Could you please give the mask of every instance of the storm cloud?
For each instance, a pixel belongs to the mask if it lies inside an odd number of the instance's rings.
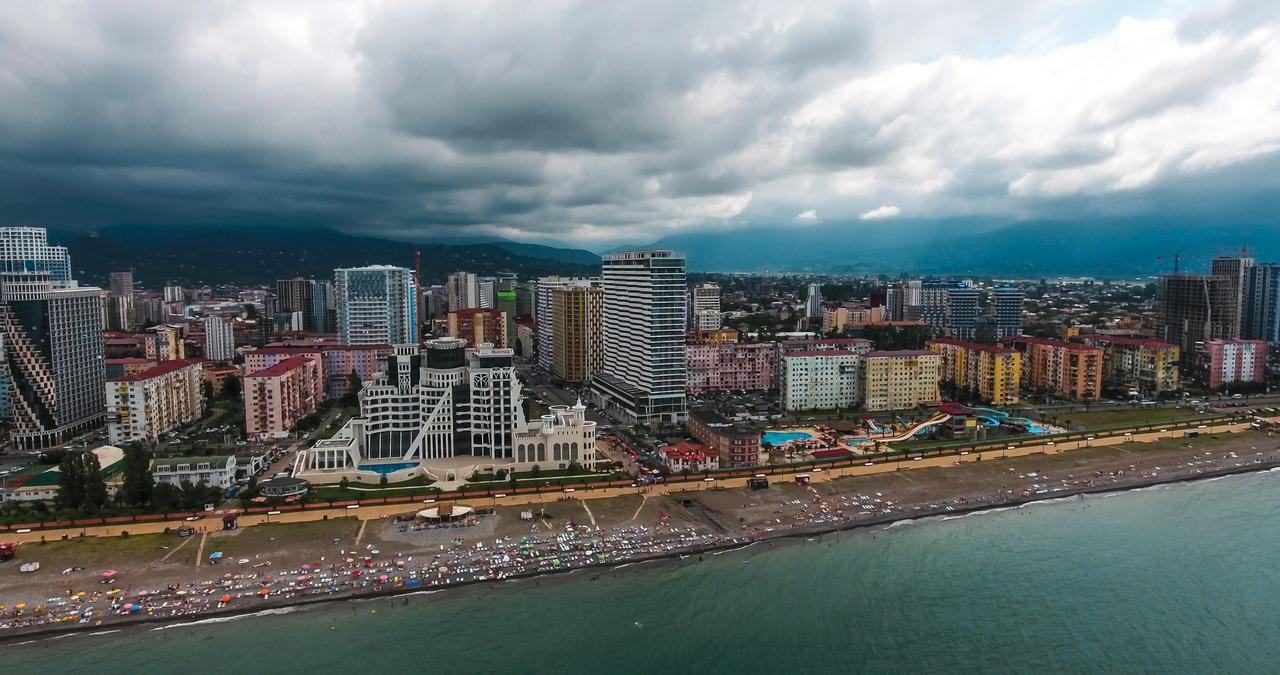
[[[1109,212],[1222,220],[1271,217],[1251,210],[1280,187],[1273,165],[1280,148],[1280,14],[1269,1],[1212,3],[1186,13],[1178,2],[967,2],[646,2],[67,2],[0,4],[0,222],[75,229],[124,224],[260,224],[325,227],[406,238],[487,235],[597,247],[692,229],[774,226],[893,217],[1069,218]],[[1176,197],[1195,185],[1195,203]]]

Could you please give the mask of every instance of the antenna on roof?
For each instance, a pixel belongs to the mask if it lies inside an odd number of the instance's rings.
[[[1180,262],[1180,252],[1175,252],[1174,256],[1173,273],[1175,275],[1179,274]]]

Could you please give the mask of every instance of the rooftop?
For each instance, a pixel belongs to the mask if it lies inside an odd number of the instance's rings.
[[[947,338],[938,338],[930,341],[930,344],[942,344],[958,346],[977,351],[982,351],[992,353],[1013,353],[1017,351],[1012,348],[1002,345],[995,345],[955,339]]]
[[[153,460],[153,468],[164,466],[169,467],[175,467],[181,464],[186,464],[193,467],[202,463],[208,463],[211,467],[215,466],[224,467],[234,460],[234,456],[228,455],[220,455],[218,456],[188,456],[157,458]]]
[[[159,362],[156,366],[141,372],[114,378],[109,382],[118,383],[144,381],[170,374],[192,366],[197,366],[202,363],[202,359],[179,359]]]
[[[304,366],[308,363],[312,363],[311,359],[301,356],[295,356],[283,360],[271,366],[246,375],[247,378],[256,377],[275,377],[283,375],[294,369]]]

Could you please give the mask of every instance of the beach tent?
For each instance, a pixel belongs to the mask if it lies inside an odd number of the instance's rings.
[[[220,562],[223,556],[223,552],[217,551],[210,554],[209,559],[210,563],[213,564]]]

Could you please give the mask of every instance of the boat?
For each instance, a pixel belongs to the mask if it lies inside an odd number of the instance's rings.
[[[40,562],[30,562],[22,564],[19,568],[20,573],[34,573],[40,569]]]

